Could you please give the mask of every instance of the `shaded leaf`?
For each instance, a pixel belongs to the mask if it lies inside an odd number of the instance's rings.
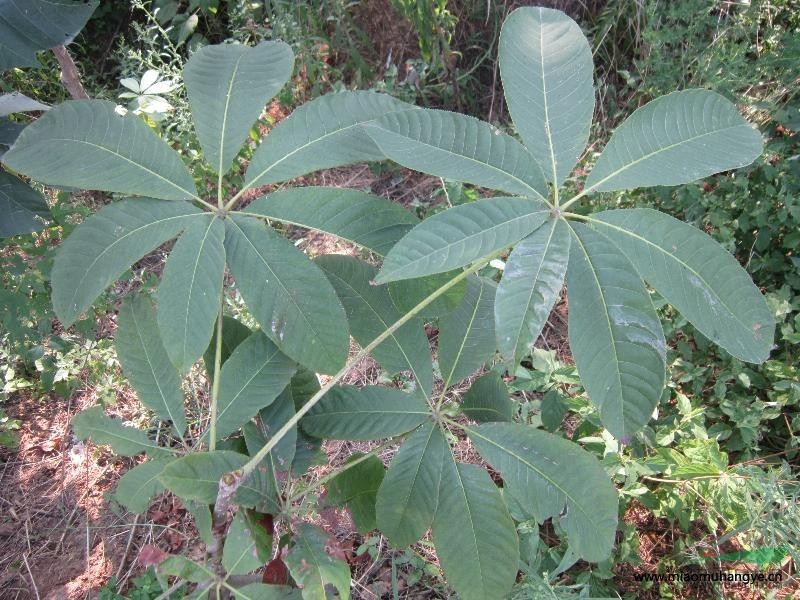
[[[388,287],[392,301],[402,314],[409,312],[425,299],[460,273],[459,269],[424,277],[391,282]],[[442,316],[451,312],[462,302],[467,289],[467,280],[461,280],[430,303],[419,313],[420,317],[433,318]]]
[[[50,212],[46,202],[42,195],[16,177],[0,170],[0,237],[14,236],[38,231],[44,228],[45,224],[44,220],[50,218]]]
[[[242,467],[249,461],[247,456],[236,452],[221,450],[210,452],[199,452],[187,455],[171,462],[162,472],[159,478],[164,487],[183,499],[194,500],[208,504],[213,504],[216,498],[220,479],[224,474]]]
[[[334,539],[332,545],[329,536],[324,530],[308,523],[301,522],[296,525],[296,531],[293,537],[294,544],[289,550],[286,561],[292,576],[301,588],[303,600],[327,600],[325,586],[330,585],[337,589],[342,600],[350,599],[350,569],[345,561],[335,558],[327,552],[327,547],[337,544]]]
[[[146,512],[154,496],[165,489],[157,478],[169,462],[161,459],[153,460],[151,459],[134,467],[125,473],[119,480],[114,496],[117,501],[132,512],[141,514]]]
[[[223,316],[223,327],[221,353],[221,366],[225,363],[237,346],[250,336],[254,332],[240,321],[232,317]],[[216,328],[212,328],[212,337],[204,354],[203,359],[209,379],[213,382],[216,350]]]
[[[474,382],[463,398],[462,403],[463,412],[470,418],[481,422],[504,421],[512,421],[514,412],[508,388],[498,372],[491,371]]]
[[[256,542],[247,524],[244,516],[241,512],[237,512],[227,531],[224,542],[222,558],[222,564],[227,575],[240,575],[254,571],[264,565],[264,561],[260,559]]]
[[[102,445],[107,444],[111,446],[115,453],[124,456],[133,456],[142,452],[146,452],[153,457],[164,457],[172,455],[167,449],[159,446],[149,438],[145,432],[136,428],[124,425],[121,420],[109,417],[105,415],[101,406],[94,406],[77,414],[72,420],[71,424],[76,437],[82,440],[90,438],[95,444]]]
[[[381,460],[375,456],[371,456],[348,468],[326,483],[327,491],[325,502],[327,506],[345,506],[349,509],[358,531],[364,535],[377,527],[375,507],[378,490],[384,478],[385,469]],[[348,458],[347,464],[362,457],[362,453],[355,453]]]
[[[548,431],[553,432],[560,427],[567,412],[567,406],[563,401],[561,395],[555,390],[551,389],[546,392],[543,397],[541,403],[541,416],[542,424]]]

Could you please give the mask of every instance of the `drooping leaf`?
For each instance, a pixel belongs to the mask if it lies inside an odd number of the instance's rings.
[[[51,185],[114,192],[170,200],[196,199],[197,192],[191,175],[179,156],[138,117],[132,114],[122,115],[117,112],[114,102],[99,100],[66,101],[53,108],[23,130],[12,147],[4,156],[4,162],[14,169],[44,183]]]
[[[114,497],[117,501],[131,511],[140,514],[146,512],[153,497],[165,489],[157,478],[168,463],[168,460],[156,459],[151,459],[134,467],[123,475],[119,480]]]
[[[254,332],[240,321],[232,317],[223,316],[223,327],[221,351],[221,364],[225,363],[237,346],[250,336]],[[216,350],[216,327],[212,332],[212,337],[204,354],[203,359],[209,379],[213,382]]]
[[[516,245],[507,261],[503,275],[497,289],[494,317],[498,347],[504,357],[516,364],[520,362],[539,337],[562,288],[569,258],[570,238],[569,228],[562,219],[553,219]]]
[[[262,331],[256,331],[235,349],[221,369],[217,415],[216,434],[219,439],[236,430],[274,400],[287,385],[297,368],[296,363],[283,354],[267,337]]]
[[[660,322],[644,284],[629,261],[608,238],[582,224],[572,224],[575,237],[572,242],[567,280],[569,310],[568,323],[570,347],[582,382],[592,402],[598,407],[603,424],[616,437],[625,440],[645,426],[665,389],[666,344]]]
[[[292,576],[301,588],[303,600],[327,600],[328,596],[325,589],[325,585],[331,585],[337,590],[341,599],[346,600],[350,599],[350,568],[344,560],[332,556],[326,549],[332,546],[336,546],[336,540],[332,541],[326,532],[320,528],[308,523],[301,522],[296,525],[296,531],[293,537],[294,544],[289,550],[286,561]]]
[[[98,5],[98,0],[86,2],[63,0],[0,0],[0,64],[0,72],[16,67],[35,67],[40,66],[36,58],[36,53],[43,50],[69,44],[84,26]]]
[[[226,220],[225,246],[229,265],[243,298],[262,328],[284,353],[298,362],[320,373],[332,374],[344,365],[349,347],[348,327],[345,312],[333,288],[321,270],[287,240],[254,219],[246,217],[233,217]]]
[[[374,286],[370,284],[377,272],[376,268],[355,258],[339,255],[326,255],[318,258],[315,262],[327,275],[345,309],[353,338],[365,347],[403,316],[395,307],[385,286]],[[385,370],[392,374],[405,370],[410,370],[425,394],[429,394],[433,386],[433,374],[428,341],[422,325],[419,321],[412,320],[405,324],[372,351],[373,356]]]
[[[366,440],[387,438],[409,431],[428,420],[430,413],[429,407],[423,400],[394,388],[374,386],[359,387],[351,386],[338,386],[331,389],[309,412],[301,421],[301,425],[305,431],[316,437],[349,440]]]
[[[124,425],[121,420],[104,415],[102,406],[94,406],[77,414],[72,420],[72,427],[76,437],[82,440],[90,438],[95,444],[102,445],[107,444],[111,446],[115,453],[124,456],[133,456],[142,452],[147,452],[150,456],[157,457],[170,456],[170,452],[149,439],[145,432],[136,428]]]
[[[19,112],[44,111],[49,110],[50,106],[37,101],[17,91],[0,95],[0,117],[2,117]]]
[[[192,515],[196,529],[201,540],[207,545],[211,544],[213,539],[213,534],[212,530],[213,522],[210,505],[201,502],[193,501],[186,501],[184,505],[187,511]]]
[[[393,458],[378,492],[376,504],[376,515],[379,528],[396,548],[406,547],[420,539],[432,523],[439,499],[439,488],[445,461],[451,456],[449,446],[438,426],[430,422],[423,425],[406,439]]]
[[[734,105],[722,96],[712,91],[694,89],[674,92],[660,97],[633,112],[615,131],[585,183],[586,190],[608,191],[660,185],[677,185],[690,182],[712,174],[750,164],[762,153],[763,145],[760,133],[741,116]]]
[[[747,273],[734,258],[702,231],[658,211],[647,209],[626,209],[602,212],[595,215],[597,227],[622,250],[642,277],[651,285],[701,332],[734,356],[748,362],[761,363],[768,358],[773,342],[774,320],[764,298]]]
[[[548,518],[559,518],[567,534],[570,548],[587,561],[603,561],[610,556],[616,531],[618,503],[617,493],[600,462],[576,444],[558,436],[525,425],[512,423],[487,423],[468,431],[470,439],[481,456],[502,475],[506,488],[526,512],[541,523]]]
[[[541,7],[524,7],[516,10],[507,17],[502,27],[499,49],[499,64],[505,97],[513,120],[527,147],[542,167],[548,179],[558,187],[569,175],[587,145],[594,108],[593,65],[591,49],[578,24],[560,11]]]
[[[462,380],[484,364],[495,352],[494,306],[496,287],[493,281],[472,275],[468,280],[467,292],[460,305],[451,313],[440,319],[439,326],[439,363],[443,381],[446,387]]]
[[[50,217],[49,209],[45,200],[38,192],[13,175],[0,170],[0,237],[7,237],[29,233],[41,230],[45,224],[44,220]]]
[[[476,465],[457,463],[451,455],[444,460],[438,503],[432,528],[434,545],[448,582],[463,600],[484,600],[490,598],[504,598],[513,585],[518,571],[519,553],[519,544],[515,526],[501,495],[486,470]]]
[[[387,254],[380,272],[375,280],[378,284],[445,272],[468,264],[516,242],[525,237],[543,224],[549,212],[540,204],[527,199],[496,197],[457,206],[437,214],[423,221],[398,242]]]
[[[227,531],[224,542],[222,558],[222,564],[227,574],[232,575],[239,575],[249,573],[263,566],[265,562],[260,559],[256,542],[242,512],[237,512]]]
[[[277,191],[257,199],[247,206],[247,212],[261,215],[287,223],[331,234],[383,255],[420,220],[404,208],[387,200],[358,190],[338,188],[309,186]]]
[[[248,462],[248,456],[223,449],[211,452],[200,452],[189,454],[171,462],[162,472],[159,478],[164,487],[183,499],[194,500],[208,504],[214,504],[219,486],[219,480],[224,474],[242,467]]]
[[[166,263],[158,290],[158,324],[164,346],[171,361],[180,372],[186,372],[199,358],[207,348],[213,334],[221,296],[225,264],[225,256],[223,244],[225,230],[222,220],[210,216],[206,221],[199,220],[188,227],[177,241]]]
[[[513,418],[513,407],[508,388],[499,373],[491,371],[474,382],[463,398],[462,403],[463,412],[470,418],[482,422],[505,421],[510,422]]]
[[[409,168],[437,176],[543,200],[548,194],[547,184],[540,166],[522,144],[488,124],[475,118],[447,111],[427,109],[412,109],[387,114],[365,126],[365,130],[388,158]]]
[[[51,279],[54,311],[64,327],[68,327],[93,303],[97,296],[119,277],[129,266],[160,245],[174,237],[194,220],[207,217],[200,210],[187,203],[149,200],[126,200],[108,205],[86,220],[59,246],[54,262]]]
[[[254,187],[287,180],[321,169],[361,162],[382,159],[383,155],[360,126],[382,115],[409,106],[387,95],[370,92],[342,92],[325,95],[303,105],[273,129],[254,154],[246,174],[245,187]]]
[[[370,456],[357,464],[346,469],[328,482],[325,503],[329,506],[345,506],[349,509],[358,531],[364,535],[377,527],[375,508],[377,493],[385,474],[385,469],[381,460],[375,456]],[[348,462],[360,459],[363,455],[356,453],[349,458]]]
[[[294,58],[290,47],[281,41],[264,41],[253,47],[229,44],[204,46],[192,54],[184,69],[184,78],[195,128],[206,159],[218,174],[226,174],[247,137],[249,130],[260,115],[265,105],[284,85],[292,73]]]
[[[141,403],[155,412],[161,419],[172,422],[174,428],[178,435],[182,435],[187,425],[179,373],[170,361],[165,350],[157,327],[155,310],[150,299],[141,293],[125,301],[119,311],[116,345],[118,357],[124,373],[133,386]]]
[[[459,274],[460,270],[456,270],[445,272],[418,278],[392,282],[388,285],[389,293],[394,304],[402,314],[409,312],[430,295]],[[429,304],[419,313],[421,317],[433,318],[442,316],[451,312],[462,302],[467,289],[467,280],[461,280]]]

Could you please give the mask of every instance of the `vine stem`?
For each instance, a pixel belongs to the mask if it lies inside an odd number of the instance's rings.
[[[217,411],[220,383],[220,375],[222,351],[223,320],[224,308],[224,291],[222,295],[217,321],[216,334],[216,342],[214,367],[214,375],[212,387],[210,410],[209,437],[209,450],[214,452],[216,445],[216,431]]]

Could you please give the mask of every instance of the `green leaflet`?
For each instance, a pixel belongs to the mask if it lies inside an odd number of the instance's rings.
[[[347,563],[343,560],[335,558],[328,553],[327,548],[338,544],[335,539],[331,539],[324,530],[308,523],[301,522],[296,525],[296,530],[293,538],[294,544],[290,549],[286,558],[286,562],[292,576],[302,588],[302,595],[304,600],[327,600],[325,585],[330,584],[338,590],[339,596],[342,600],[348,600],[350,596],[350,569]]]
[[[603,424],[614,436],[627,442],[631,435],[642,429],[649,420],[663,392],[666,373],[666,344],[660,322],[646,288],[631,264],[608,238],[582,224],[571,224],[576,236],[572,243],[567,281],[569,309],[569,342],[582,382],[592,402],[598,407]]]
[[[150,459],[126,472],[119,480],[114,496],[117,501],[131,511],[138,514],[142,514],[146,512],[153,497],[164,490],[158,478],[169,461],[161,459]]]
[[[194,500],[208,504],[213,504],[216,498],[220,479],[224,474],[242,467],[249,460],[246,455],[231,451],[220,450],[211,452],[199,452],[187,455],[173,461],[167,465],[158,478],[165,488],[183,499]]]
[[[133,386],[141,403],[155,412],[162,420],[171,421],[175,430],[180,437],[187,427],[179,373],[169,360],[157,327],[155,310],[149,298],[140,294],[130,298],[124,302],[119,312],[116,346],[118,357],[124,373]]]
[[[508,16],[502,27],[499,49],[499,64],[505,97],[513,120],[527,147],[542,167],[548,179],[558,187],[563,183],[579,159],[587,144],[594,109],[593,66],[591,49],[578,24],[560,11],[539,7],[524,7],[516,10]]]
[[[184,79],[192,112],[192,119],[207,161],[218,174],[222,175],[228,172],[234,159],[243,145],[254,122],[258,119],[266,104],[284,85],[292,74],[294,59],[291,48],[281,41],[265,41],[254,47],[230,44],[205,46],[193,53],[184,68]]]
[[[44,198],[39,193],[11,174],[0,170],[0,238],[24,234],[38,231],[44,228],[44,220],[50,218],[50,211]]]
[[[231,591],[231,593],[236,600],[300,600],[303,598],[301,590],[296,589],[285,586],[257,583],[252,583]]]
[[[108,205],[86,220],[59,246],[54,263],[51,278],[53,305],[56,314],[64,327],[68,327],[93,303],[97,296],[119,277],[127,268],[146,254],[177,235],[193,221],[208,218],[200,210],[188,203],[150,200],[126,200]]]
[[[482,422],[503,421],[512,422],[514,410],[507,387],[499,373],[491,370],[489,373],[477,379],[463,397],[462,406],[464,414],[470,418]]]
[[[223,323],[221,364],[225,363],[237,346],[250,336],[254,331],[233,317],[223,316]],[[213,383],[215,362],[216,344],[216,328],[212,329],[212,337],[206,350],[203,355],[203,361],[209,378]]]
[[[222,564],[227,575],[239,575],[251,572],[263,566],[265,561],[260,560],[257,543],[241,511],[236,513],[227,531],[224,542],[222,558]]]
[[[544,223],[548,214],[542,204],[519,198],[496,197],[457,206],[428,218],[414,228],[390,250],[375,281],[383,283],[444,272],[466,265],[514,243],[525,237]]]
[[[77,438],[83,440],[90,438],[97,445],[109,444],[116,453],[123,456],[133,456],[142,452],[146,452],[153,457],[163,457],[172,456],[168,449],[159,446],[149,438],[145,432],[135,428],[126,426],[118,419],[108,417],[104,414],[102,406],[94,406],[77,414],[72,420],[72,427]]]
[[[378,490],[383,480],[385,473],[385,469],[381,460],[375,456],[371,456],[348,468],[329,481],[326,486],[328,492],[325,498],[325,504],[329,506],[345,506],[349,509],[355,524],[359,532],[364,535],[377,527],[375,507]],[[348,459],[348,463],[361,459],[363,455],[359,453],[354,453]]]
[[[421,302],[455,277],[460,274],[460,270],[455,270],[419,278],[391,282],[388,286],[389,294],[394,305],[403,313],[411,311]],[[440,317],[453,311],[462,301],[467,289],[467,281],[462,279],[426,306],[419,315],[424,318],[431,318]]]
[[[508,259],[500,282],[497,289],[494,311],[497,344],[504,358],[518,365],[539,337],[562,288],[569,258],[570,234],[568,225],[561,219],[552,219],[515,246]]]
[[[301,422],[303,429],[314,437],[351,440],[367,440],[391,437],[411,430],[429,419],[430,411],[427,402],[396,389],[376,386],[368,386],[360,388],[353,386],[338,386],[331,389],[309,412]]]
[[[179,156],[137,116],[130,114],[123,116],[116,112],[116,103],[102,100],[67,101],[51,109],[24,130],[4,157],[4,162],[16,170],[48,185],[97,190],[171,200],[196,199],[197,192],[191,175]]]

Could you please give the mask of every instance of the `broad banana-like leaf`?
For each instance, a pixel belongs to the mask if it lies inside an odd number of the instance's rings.
[[[614,436],[627,442],[629,437],[643,428],[650,419],[664,389],[666,370],[666,344],[660,322],[645,286],[628,259],[608,238],[582,224],[571,224],[576,236],[572,242],[567,280],[569,311],[568,324],[570,345],[581,380],[592,402],[598,407],[603,424]]]
[[[133,456],[140,453],[145,452],[152,457],[168,457],[172,454],[165,448],[159,446],[149,438],[145,432],[134,427],[125,426],[120,419],[108,417],[104,413],[102,407],[98,405],[85,410],[77,414],[72,420],[72,427],[76,437],[81,440],[91,439],[97,445],[109,444],[116,454],[123,456]]]
[[[593,223],[621,249],[642,277],[685,316],[703,334],[736,357],[747,362],[762,363],[767,359],[773,344],[775,322],[763,296],[738,261],[705,233],[694,227],[658,211],[650,209],[625,209],[601,212],[593,216]]]
[[[15,236],[38,231],[44,228],[45,222],[50,216],[49,208],[44,198],[36,191],[16,177],[0,170],[0,237]]]
[[[228,172],[234,159],[243,145],[254,122],[258,119],[266,104],[283,86],[292,74],[294,59],[291,48],[281,41],[265,41],[254,47],[230,44],[205,46],[192,54],[184,69],[184,79],[195,126],[206,160],[218,174],[223,175]]]
[[[544,205],[521,198],[500,197],[482,200],[457,206],[428,218],[414,228],[392,248],[386,256],[381,271],[375,279],[376,283],[385,283],[449,271],[485,257],[498,250],[515,243],[535,230],[545,222],[549,213]]]
[[[672,186],[690,182],[712,174],[750,164],[762,153],[763,145],[760,133],[740,115],[735,106],[721,95],[708,90],[694,89],[670,93],[655,99],[632,113],[615,131],[585,183],[585,190],[608,191],[660,185]]]
[[[491,372],[477,379],[464,396],[462,402],[463,413],[470,418],[480,422],[487,422],[502,421],[509,422],[513,420],[514,409],[510,397],[509,391],[500,374],[495,371]]]
[[[292,537],[294,544],[290,549],[286,557],[286,563],[293,578],[302,589],[303,600],[326,600],[328,596],[324,586],[330,585],[337,589],[340,600],[350,600],[350,568],[344,560],[331,555],[327,549],[337,544],[323,529],[305,522],[299,522]]]
[[[488,124],[473,117],[441,110],[413,109],[388,114],[365,126],[365,130],[388,158],[406,167],[448,179],[469,183],[510,193],[544,200],[548,195],[547,183],[539,165],[521,143]]]
[[[208,504],[214,504],[218,492],[220,479],[224,474],[242,468],[248,461],[248,456],[236,452],[224,450],[218,450],[211,452],[199,452],[186,455],[169,463],[160,474],[159,479],[165,488],[185,500],[194,500]]]
[[[515,125],[527,147],[539,163],[550,181],[557,187],[566,180],[587,145],[594,108],[593,65],[591,49],[578,24],[560,11],[541,7],[523,7],[512,12],[503,23],[499,48],[499,63],[505,98]]]
[[[169,461],[161,459],[151,459],[136,466],[125,473],[119,480],[114,497],[118,502],[134,513],[141,514],[146,512],[153,497],[165,489],[157,478]]]
[[[49,185],[96,190],[170,200],[197,199],[197,193],[192,176],[178,154],[161,139],[137,115],[117,113],[114,102],[99,100],[67,101],[53,108],[23,130],[11,148],[4,156],[4,162],[13,169]]]

